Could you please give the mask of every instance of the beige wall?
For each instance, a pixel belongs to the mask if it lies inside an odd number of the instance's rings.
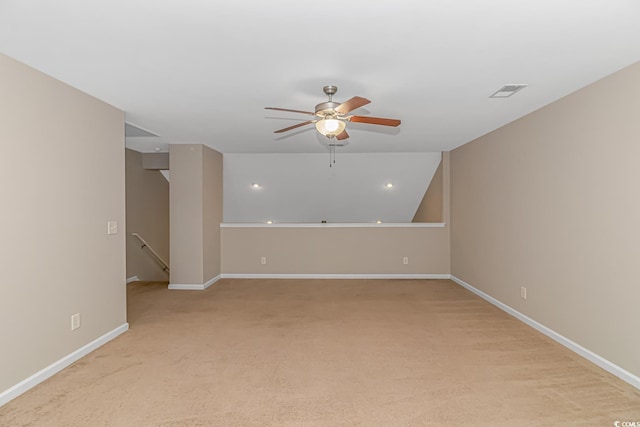
[[[422,223],[441,222],[443,221],[443,200],[444,196],[443,187],[443,163],[442,160],[436,171],[413,218],[412,222]]]
[[[637,282],[640,275],[640,198],[638,194],[640,179],[640,62],[453,151],[451,157],[452,274],[497,299],[636,375],[640,375],[640,347],[638,337],[640,289]],[[528,289],[527,301],[520,298],[520,286]]]
[[[206,281],[221,274],[221,258],[220,223],[222,222],[223,210],[222,202],[223,198],[223,163],[221,154],[205,146],[203,150],[203,236],[204,280]]]
[[[144,281],[163,281],[168,280],[168,275],[159,264],[146,249],[142,249],[140,241],[130,234],[139,233],[165,262],[169,262],[169,183],[158,170],[149,170],[143,169],[143,154],[126,148],[126,274],[127,278],[135,276]]]
[[[126,322],[125,275],[125,242],[124,115],[121,111],[7,57],[0,54],[0,146],[0,174],[1,198],[0,221],[3,225],[0,241],[0,259],[2,264],[0,288],[0,392],[10,387]],[[81,328],[70,331],[70,318],[73,313],[81,313]],[[107,235],[107,221],[118,221],[119,234]]]
[[[170,192],[170,243],[171,273],[170,282],[180,284],[204,284],[202,249],[203,245],[202,214],[202,156],[203,146],[194,144],[170,145],[170,171],[171,175]]]
[[[222,216],[222,155],[207,147],[199,144],[170,145],[170,171],[171,175],[170,194],[170,224],[171,284],[182,285],[194,285],[203,284],[220,274],[220,233],[219,226]]]
[[[449,228],[389,228],[385,227],[347,228],[272,228],[268,227],[252,228],[226,228],[222,229],[222,270],[224,274],[449,274]],[[409,264],[404,266],[402,260],[404,256],[409,257]],[[267,257],[267,265],[261,265],[261,257]]]
[[[168,151],[163,153],[147,153],[141,154],[142,158],[141,157],[142,168],[149,170],[169,170],[169,155]]]

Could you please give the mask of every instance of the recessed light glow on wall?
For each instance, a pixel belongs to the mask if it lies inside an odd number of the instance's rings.
[[[383,222],[381,220],[377,220],[376,223],[376,224],[380,224]]]
[[[386,183],[385,186],[385,188],[389,188],[387,189],[393,188],[393,184],[391,183]]]
[[[263,187],[260,184],[256,183],[252,183],[251,186],[252,189],[260,189]]]
[[[265,222],[268,224],[273,224],[273,221],[269,220]]]

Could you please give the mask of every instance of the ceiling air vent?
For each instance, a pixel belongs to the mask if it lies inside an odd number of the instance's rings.
[[[511,96],[527,86],[526,84],[509,84],[504,86],[490,96],[490,98],[506,98]]]
[[[142,128],[129,123],[125,123],[125,137],[158,137],[158,135],[151,132]]]

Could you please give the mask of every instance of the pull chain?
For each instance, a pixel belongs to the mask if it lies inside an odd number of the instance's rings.
[[[335,161],[336,153],[335,146],[334,144],[331,144],[329,145],[330,151],[329,150],[330,157],[329,165],[331,168],[334,163],[335,165]]]

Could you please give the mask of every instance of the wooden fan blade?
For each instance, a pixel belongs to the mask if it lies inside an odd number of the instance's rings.
[[[352,116],[347,119],[352,122],[356,122],[388,126],[396,127],[400,125],[402,121],[395,119],[382,118],[363,116]]]
[[[344,140],[348,138],[349,138],[349,136],[345,129],[344,131],[337,135],[336,138],[338,140]]]
[[[309,121],[303,122],[292,126],[281,129],[274,131],[274,133],[280,133],[284,132],[303,126],[316,122],[312,120]]]
[[[273,107],[265,107],[265,109],[281,111],[289,112],[293,112],[311,115],[315,115],[315,113],[311,112],[298,110],[288,109]]]
[[[334,110],[339,113],[344,114],[363,106],[369,104],[371,101],[365,98],[356,96],[341,104]]]

